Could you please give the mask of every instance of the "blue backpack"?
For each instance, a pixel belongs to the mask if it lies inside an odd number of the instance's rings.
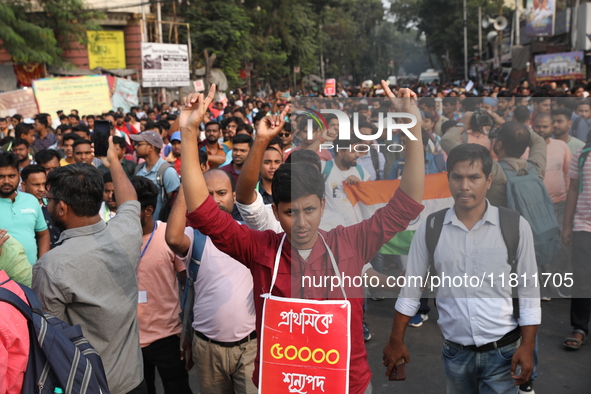
[[[30,306],[25,303],[19,296],[5,288],[0,288],[0,301],[8,303],[21,312],[28,322],[30,342],[29,358],[23,384],[22,393],[33,394],[52,394],[56,388],[61,388],[65,394],[110,394],[101,358],[97,352],[85,338],[79,325],[71,326],[55,317],[43,313],[40,301],[32,290],[24,285],[20,285],[26,296]]]
[[[194,236],[193,247],[191,253],[191,257],[187,271],[187,276],[183,294],[180,301],[181,311],[180,316],[182,324],[181,339],[181,344],[183,343],[186,337],[190,342],[192,339],[192,323],[194,319],[193,312],[193,308],[195,296],[194,282],[196,281],[207,238],[208,237],[197,230],[194,230]]]
[[[532,230],[536,255],[537,266],[543,266],[549,263],[561,248],[560,230],[554,210],[554,206],[545,186],[538,176],[537,171],[532,164],[528,162],[528,169],[516,173],[509,164],[499,161],[507,177],[507,207],[520,213],[529,223]]]

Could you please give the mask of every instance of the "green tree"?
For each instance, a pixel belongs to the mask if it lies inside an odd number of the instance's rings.
[[[444,0],[397,0],[391,4],[390,13],[396,19],[395,23],[399,30],[415,32],[417,39],[424,33],[432,68],[437,63],[444,64],[448,70],[462,68],[464,63],[463,24],[463,5],[461,0],[451,2]],[[498,15],[500,5],[497,1],[467,0],[467,5],[468,57],[472,58],[473,52],[472,47],[478,44],[478,6],[482,7],[483,15]]]
[[[36,63],[63,64],[61,56],[63,49],[68,49],[69,42],[87,43],[86,31],[99,28],[93,20],[102,18],[102,13],[87,9],[81,0],[39,0],[39,2],[11,0],[0,4],[0,46],[8,51],[16,62],[21,63],[38,62]]]
[[[203,0],[183,6],[182,13],[190,24],[191,30],[191,38],[193,51],[198,62],[203,59],[201,55],[205,49],[211,54],[216,54],[217,66],[221,68],[227,76],[230,87],[239,84],[239,74],[246,61],[250,59],[252,54],[253,42],[250,33],[252,26],[251,20],[246,13],[244,7],[235,0],[218,1],[212,0]]]

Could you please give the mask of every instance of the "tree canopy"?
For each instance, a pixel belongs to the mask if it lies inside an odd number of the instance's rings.
[[[68,43],[73,42],[86,43],[86,30],[93,30],[97,28],[93,20],[102,18],[102,13],[89,10],[84,6],[82,0],[39,0],[34,3],[29,0],[11,0],[0,3],[0,48],[5,48],[17,63],[34,63],[63,64],[61,56],[63,50],[68,48]]]
[[[203,50],[216,54],[217,59],[216,66],[222,68],[229,80],[231,86],[241,85],[240,71],[244,69],[246,63],[253,63],[252,77],[255,83],[265,84],[286,88],[293,85],[293,67],[299,67],[302,73],[298,76],[313,74],[321,76],[323,67],[325,77],[343,77],[352,83],[358,83],[367,78],[383,78],[396,73],[401,66],[412,67],[413,62],[426,69],[429,65],[418,59],[417,55],[426,55],[420,50],[421,42],[412,34],[397,31],[394,24],[386,18],[388,11],[384,7],[381,0],[227,0],[223,2],[216,0],[200,0],[183,3],[180,13],[191,26],[191,40],[196,66],[204,65]],[[171,6],[166,6],[166,12],[171,12]]]

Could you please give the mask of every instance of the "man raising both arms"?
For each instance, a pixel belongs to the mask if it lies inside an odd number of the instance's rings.
[[[193,170],[199,166],[197,151],[198,128],[216,91],[214,85],[207,98],[198,93],[185,98],[185,105],[180,116],[180,127],[183,141],[181,169],[188,212],[188,224],[208,236],[217,248],[249,268],[253,277],[257,332],[261,331],[263,308],[262,294],[270,293],[280,299],[293,298],[321,300],[331,299],[344,300],[341,287],[330,291],[326,288],[302,287],[301,276],[322,280],[324,273],[336,275],[329,257],[331,250],[339,262],[338,268],[346,276],[360,276],[365,263],[370,260],[384,244],[416,218],[423,208],[421,204],[424,184],[424,161],[422,145],[418,140],[421,136],[420,122],[410,129],[413,140],[407,143],[407,160],[400,186],[389,203],[369,219],[350,227],[342,227],[326,232],[318,229],[325,204],[323,176],[314,167],[306,163],[284,164],[275,172],[272,183],[273,210],[285,233],[263,232],[251,230],[235,222],[230,215],[220,210],[209,195],[202,172]],[[363,288],[345,288],[351,304],[349,393],[354,394],[371,393],[371,375],[363,338]],[[420,120],[420,115],[414,100],[415,94],[406,88],[400,90],[403,99],[395,102],[393,93],[383,81],[383,88],[396,104],[400,103],[399,112],[411,112]],[[257,138],[270,140],[284,124],[285,111],[280,115],[267,119],[269,126],[267,132],[259,129]],[[258,385],[258,363],[255,362],[254,383]],[[271,284],[275,267],[279,273],[272,289]]]

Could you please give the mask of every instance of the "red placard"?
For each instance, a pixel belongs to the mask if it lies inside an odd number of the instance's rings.
[[[260,394],[305,393],[311,394],[316,393],[347,394],[349,390],[350,336],[350,319],[351,307],[349,301],[341,300],[319,301],[281,298],[270,296],[265,302],[262,325],[259,388]]]
[[[194,88],[196,92],[203,92],[205,89],[204,81],[203,79],[199,79],[199,80],[194,81]]]
[[[336,95],[336,80],[334,79],[327,79],[325,83],[325,85],[324,94],[327,96],[332,96]]]

